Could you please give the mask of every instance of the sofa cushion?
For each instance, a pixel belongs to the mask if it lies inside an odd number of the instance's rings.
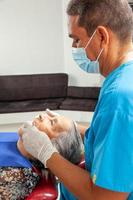
[[[45,111],[47,107],[48,108],[52,110],[59,109],[59,106],[63,100],[62,98],[57,98],[53,99],[49,99],[33,100],[20,101],[4,102],[0,102],[0,111],[1,115],[3,113],[10,113],[23,112],[40,111]]]
[[[83,99],[75,98],[66,98],[62,103],[60,106],[60,109],[65,110],[70,110],[85,111],[94,111],[95,107],[97,103],[97,100],[93,99],[87,99],[81,98]]]
[[[69,86],[68,88],[68,92],[67,96],[69,97],[76,98],[82,98],[87,99],[91,98],[92,99],[98,99],[99,94],[100,90],[100,87],[81,87]]]
[[[8,101],[29,100],[49,98],[59,98],[66,97],[67,93],[68,79],[68,75],[66,74],[61,74],[57,73],[59,74],[41,74],[35,75],[37,74],[31,75],[16,75],[0,76],[0,101]]]

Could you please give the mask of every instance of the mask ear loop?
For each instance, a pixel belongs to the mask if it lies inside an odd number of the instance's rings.
[[[96,61],[98,61],[104,49],[102,48],[98,56]]]
[[[87,43],[84,49],[86,50],[86,49],[90,43],[95,34],[97,30],[96,29]]]

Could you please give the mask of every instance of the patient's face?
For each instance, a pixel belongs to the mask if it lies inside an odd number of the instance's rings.
[[[39,117],[35,118],[33,122],[34,124],[40,131],[44,132],[48,135],[50,139],[57,137],[57,136],[61,134],[59,133],[65,132],[69,130],[71,126],[71,120],[68,119],[62,116],[56,116],[52,117],[47,115],[48,114],[42,115]]]
[[[42,115],[40,116],[42,117],[37,117],[33,120],[33,124],[37,127],[37,129],[43,132],[48,135],[50,139],[58,137],[62,132],[64,132],[68,131],[71,127],[72,121],[62,116],[59,116],[51,117],[46,114]],[[34,159],[25,149],[22,141],[21,138],[20,138],[17,144],[17,146],[22,155],[28,158],[29,159]],[[21,128],[19,131],[19,132],[21,136]]]

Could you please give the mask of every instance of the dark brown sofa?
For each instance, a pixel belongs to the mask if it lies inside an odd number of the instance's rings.
[[[88,111],[94,111],[95,107],[97,103],[98,98],[100,89],[99,87],[81,87],[69,86],[67,92],[67,96],[62,102],[60,106],[60,109],[65,110],[71,110]]]
[[[94,111],[95,105],[96,105],[100,89],[96,87],[76,87],[68,86],[68,75],[64,73],[58,73],[56,74],[48,74],[20,75],[16,75],[0,76],[0,113],[9,113],[24,112],[39,111],[43,111],[47,108],[54,110],[69,110],[90,111]]]

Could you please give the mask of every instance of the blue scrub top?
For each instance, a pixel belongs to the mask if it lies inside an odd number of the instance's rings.
[[[100,94],[98,102],[93,118],[90,128],[87,131],[85,135],[85,154],[86,168],[91,175],[94,184],[100,187],[110,190],[120,192],[125,192],[130,193],[128,200],[133,200],[133,61],[129,61],[116,69],[111,73],[108,76],[104,82]],[[76,198],[69,193],[63,185],[61,185],[61,196],[60,200],[75,200]]]

